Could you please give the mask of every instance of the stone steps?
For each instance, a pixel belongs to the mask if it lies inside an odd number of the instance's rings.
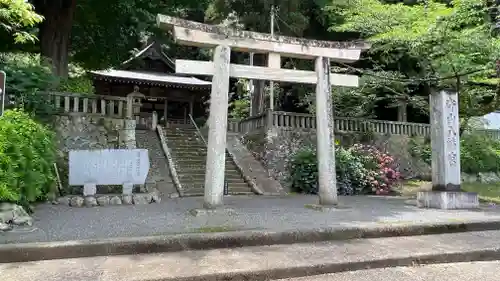
[[[165,134],[169,148],[177,168],[177,173],[183,189],[183,196],[203,196],[204,192],[204,184],[206,169],[207,148],[197,133],[196,129],[174,128],[165,129]],[[251,188],[244,180],[239,170],[234,163],[230,155],[226,151],[226,160],[225,179],[229,185],[229,194],[235,195],[248,194],[253,194]]]
[[[172,154],[175,155],[184,160],[185,159],[189,159],[197,157],[203,157],[203,159],[207,156],[207,152],[206,149],[197,151],[198,150],[191,150],[188,148],[183,148],[185,149],[181,149],[172,151]],[[226,154],[226,158],[230,158],[230,154]],[[190,157],[188,158],[183,158],[185,157]]]
[[[188,161],[182,162],[177,162],[176,160],[176,166],[183,169],[190,170],[200,170],[205,171],[206,163],[206,157],[199,159],[198,158],[197,161],[186,162]],[[231,170],[238,171],[238,175],[240,173],[239,172],[237,168],[233,162],[229,159],[227,159],[225,163],[225,166],[226,172]]]
[[[149,154],[150,162],[150,169],[146,181],[146,187],[149,189],[156,188],[162,197],[170,196],[172,194],[176,194],[177,192],[170,175],[165,155],[158,135],[156,131],[146,130],[136,130],[136,142],[137,148],[147,149]]]
[[[205,178],[205,174],[197,174],[193,175],[183,174],[179,176],[179,180],[182,182],[183,181],[195,182],[196,181],[200,182],[204,182]],[[242,183],[242,181],[241,176],[231,175],[225,174],[225,181],[229,182],[230,183]],[[245,184],[246,185],[247,184],[243,182],[243,184]]]

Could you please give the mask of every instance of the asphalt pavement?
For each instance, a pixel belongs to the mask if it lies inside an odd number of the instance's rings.
[[[444,281],[496,281],[500,280],[499,272],[500,266],[500,261],[493,261],[489,262],[480,262],[460,263],[438,264],[421,266],[375,269],[355,271],[331,274],[304,277],[298,278],[280,279],[275,281],[431,281],[435,280]]]

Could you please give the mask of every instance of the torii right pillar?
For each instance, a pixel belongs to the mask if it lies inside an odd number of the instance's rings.
[[[317,147],[318,169],[318,186],[319,204],[323,206],[334,206],[338,204],[336,180],[334,133],[333,107],[331,95],[330,68],[330,59],[323,57],[316,58],[315,68],[317,76],[316,93],[316,111],[317,133]]]
[[[461,190],[460,146],[459,123],[459,102],[458,95],[455,91],[443,90],[431,94],[430,101],[431,141],[432,153],[432,191],[419,192],[417,196],[417,206],[423,208],[454,209],[471,209],[480,207],[477,193],[465,192]]]

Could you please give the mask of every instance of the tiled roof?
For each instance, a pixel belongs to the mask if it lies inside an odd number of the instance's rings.
[[[102,77],[103,80],[121,80],[123,79],[127,80],[142,81],[147,82],[151,84],[171,84],[191,86],[202,87],[211,87],[211,82],[206,81],[193,77],[186,77],[163,73],[157,72],[136,71],[124,70],[119,70],[109,69],[111,70],[90,71],[91,74]]]

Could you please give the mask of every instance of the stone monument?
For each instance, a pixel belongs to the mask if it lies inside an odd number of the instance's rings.
[[[83,196],[92,196],[96,194],[96,185],[123,185],[123,194],[132,195],[133,184],[145,184],[146,179],[150,166],[148,152],[146,149],[104,149],[102,150],[73,150],[69,152],[69,184],[79,186],[83,185]]]
[[[432,162],[432,191],[424,192],[419,192],[417,196],[417,206],[422,207],[445,209],[464,209],[477,208],[479,205],[478,195],[475,193],[465,192],[461,191],[460,147],[459,124],[459,113],[458,109],[459,105],[458,96],[457,92],[444,90],[434,93],[430,98],[431,132]]]

